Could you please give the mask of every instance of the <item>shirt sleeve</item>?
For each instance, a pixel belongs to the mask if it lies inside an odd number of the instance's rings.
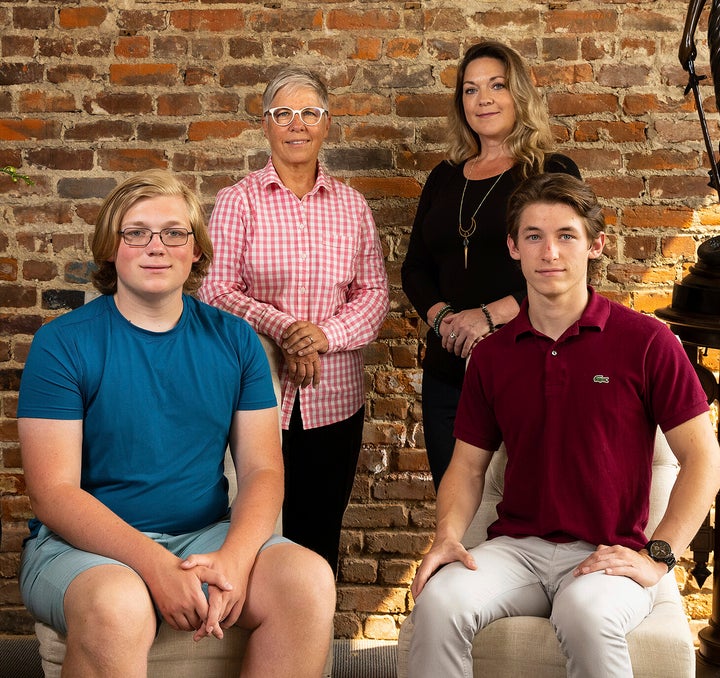
[[[291,325],[294,319],[271,304],[262,302],[248,295],[248,287],[244,280],[241,262],[242,253],[246,246],[246,232],[244,219],[248,211],[248,202],[245,194],[236,185],[219,191],[208,225],[209,234],[213,243],[214,255],[213,263],[198,294],[199,298],[207,303],[244,318],[257,332],[270,336],[279,344],[284,330]]]
[[[649,344],[646,354],[645,385],[648,395],[648,405],[656,422],[664,433],[708,410],[707,398],[696,373],[685,352],[679,339],[664,325],[658,321],[658,331]]]
[[[326,335],[329,345],[329,352],[359,349],[370,343],[376,336],[387,314],[389,307],[389,298],[387,276],[382,251],[371,211],[364,199],[358,196],[361,202],[361,209],[358,218],[358,227],[360,231],[360,245],[356,265],[355,276],[348,288],[346,303],[342,304],[336,313],[318,324]]]
[[[476,447],[492,452],[498,449],[502,441],[502,435],[491,405],[488,401],[482,381],[481,367],[483,359],[481,347],[479,344],[473,352],[469,361],[462,388],[454,425],[454,437]]]
[[[71,351],[65,343],[61,342],[57,332],[52,332],[49,325],[39,329],[35,336],[24,368],[20,387],[17,417],[65,420],[81,420],[84,416],[84,403],[79,373]]]
[[[431,207],[436,184],[440,173],[444,165],[440,164],[430,174],[422,190],[411,232],[406,255],[401,268],[402,287],[404,292],[422,320],[426,322],[428,310],[435,304],[442,301],[437,276],[433,273],[436,269],[436,265],[423,237],[423,224],[427,214]]]

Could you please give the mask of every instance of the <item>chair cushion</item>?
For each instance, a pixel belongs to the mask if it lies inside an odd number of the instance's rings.
[[[550,620],[537,617],[514,617],[497,620],[479,632],[474,639],[472,651],[474,676],[491,676],[498,678],[566,678],[565,661]],[[672,575],[668,575],[660,583],[655,604],[651,613],[638,627],[628,634],[627,639],[635,678],[695,678],[695,653],[692,636],[683,611],[677,586]],[[398,678],[408,678],[407,667],[410,642],[414,628],[412,614],[402,622],[398,640]]]
[[[247,631],[234,627],[225,631],[225,637],[221,640],[211,637],[195,643],[189,633],[175,630],[163,622],[160,626],[159,632],[148,656],[148,678],[196,678],[200,675],[204,678],[235,678],[239,675],[240,667],[249,635]],[[34,626],[40,645],[40,652],[45,678],[60,678],[66,650],[64,637],[45,624],[38,622]],[[330,678],[332,673],[333,655],[332,650],[328,655],[322,678]]]

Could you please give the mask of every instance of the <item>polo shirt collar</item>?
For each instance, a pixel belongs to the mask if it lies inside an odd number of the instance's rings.
[[[579,334],[580,330],[584,328],[603,331],[610,314],[611,305],[609,300],[595,292],[589,284],[587,288],[589,295],[588,302],[579,320],[565,331],[558,341],[561,341],[567,337]],[[527,296],[522,302],[519,313],[514,322],[515,342],[527,335],[541,335],[530,323],[528,312],[528,301]]]
[[[267,190],[272,186],[278,186],[282,188],[286,188],[278,174],[272,162],[272,158],[269,158],[264,168],[260,172],[260,183],[263,188]],[[331,192],[332,186],[329,176],[325,172],[321,164],[318,161],[317,168],[317,178],[312,190],[307,194],[310,195],[316,192],[321,188]]]

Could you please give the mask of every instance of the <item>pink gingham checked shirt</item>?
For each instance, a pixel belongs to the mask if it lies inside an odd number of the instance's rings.
[[[315,428],[347,419],[363,405],[365,397],[362,349],[375,338],[388,310],[388,285],[382,252],[370,208],[360,193],[327,175],[320,166],[314,188],[300,200],[284,186],[270,159],[264,168],[252,173],[234,185],[220,190],[208,225],[215,252],[214,263],[199,293],[200,299],[247,319],[258,333],[267,335],[279,345],[283,332],[296,320],[306,320],[318,325],[328,337],[329,350],[320,356],[322,367],[321,382],[317,389],[300,389],[300,404],[304,428]],[[284,365],[280,376],[282,392],[282,428],[288,428],[297,388],[288,379],[287,369]]]

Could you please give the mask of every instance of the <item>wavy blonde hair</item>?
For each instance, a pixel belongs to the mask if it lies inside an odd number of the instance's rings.
[[[103,294],[114,294],[117,289],[117,272],[114,262],[110,261],[116,254],[120,239],[119,232],[123,217],[139,200],[161,196],[178,196],[183,198],[187,207],[190,226],[193,232],[195,246],[199,248],[201,255],[197,261],[193,262],[190,274],[184,284],[183,290],[188,293],[195,292],[200,286],[213,260],[213,248],[205,223],[202,207],[195,193],[167,170],[153,169],[132,176],[115,188],[106,198],[99,212],[91,245],[94,261],[97,267],[92,276],[93,285]]]
[[[480,152],[480,139],[467,122],[463,105],[463,87],[466,69],[473,60],[485,57],[497,59],[504,64],[507,88],[514,102],[516,120],[514,128],[507,138],[506,144],[517,165],[520,176],[524,178],[542,171],[546,156],[553,147],[553,138],[546,108],[532,80],[529,69],[519,54],[513,49],[498,41],[485,40],[471,46],[465,53],[458,67],[453,103],[448,118],[449,139],[448,160],[456,165]]]

